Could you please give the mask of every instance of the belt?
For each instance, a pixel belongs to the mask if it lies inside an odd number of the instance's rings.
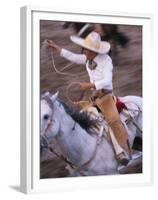
[[[102,89],[98,91],[102,92],[101,93],[107,94],[112,93],[112,90]]]
[[[91,100],[94,101],[98,98],[100,98],[104,96],[105,95],[112,93],[112,90],[102,89],[98,90],[94,90],[91,97]]]

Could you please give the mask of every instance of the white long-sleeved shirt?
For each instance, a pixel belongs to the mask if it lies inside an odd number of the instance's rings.
[[[76,54],[72,52],[65,49],[62,49],[60,55],[66,59],[74,63],[79,64],[86,64],[86,68],[89,75],[90,81],[91,83],[95,84],[96,90],[104,89],[109,90],[113,90],[112,80],[112,76],[113,66],[112,61],[109,55],[105,54],[98,54],[94,59],[94,60],[97,65],[95,69],[91,70],[88,66],[89,66],[89,62],[84,54]]]

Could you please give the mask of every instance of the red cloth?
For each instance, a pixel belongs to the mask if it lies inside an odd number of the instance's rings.
[[[117,96],[116,98],[116,106],[119,113],[122,113],[120,112],[124,109],[128,110],[127,109],[126,105],[122,102],[120,100]]]

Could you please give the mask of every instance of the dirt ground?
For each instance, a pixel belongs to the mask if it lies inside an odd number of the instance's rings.
[[[40,89],[41,94],[47,91],[54,93],[54,92],[59,91],[59,97],[64,101],[69,104],[71,104],[66,97],[67,86],[72,82],[80,82],[89,81],[87,73],[84,66],[81,66],[74,64],[65,71],[67,73],[71,73],[77,75],[72,77],[68,76],[62,75],[57,74],[52,66],[51,54],[50,49],[46,48],[43,43],[45,39],[51,39],[60,46],[75,52],[78,53],[82,50],[78,46],[72,43],[69,38],[74,32],[73,28],[71,27],[67,29],[62,29],[62,22],[42,21],[41,20],[40,27]],[[140,26],[119,25],[119,30],[124,33],[128,36],[130,40],[128,45],[125,49],[117,45],[117,49],[112,49],[112,53],[117,51],[117,55],[112,54],[113,64],[114,62],[113,76],[113,80],[114,94],[117,96],[135,95],[142,96],[142,27]],[[61,162],[57,157],[53,155],[49,152],[46,152],[41,155],[41,166],[40,164],[41,171],[40,178],[64,177],[68,175],[68,173],[65,169],[65,163]],[[56,53],[54,55],[55,64],[58,70],[61,70],[68,62]],[[61,151],[54,140],[52,146],[59,151]],[[142,170],[138,170],[139,172]]]

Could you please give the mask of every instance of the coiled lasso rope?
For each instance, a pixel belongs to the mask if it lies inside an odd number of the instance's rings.
[[[74,82],[70,83],[67,87],[66,92],[66,96],[69,101],[70,102],[77,105],[83,105],[88,102],[86,101],[88,100],[82,100],[85,94],[86,90],[84,90],[80,89],[80,83],[81,82]],[[76,88],[78,87],[79,89],[76,91],[80,94],[77,95],[78,97],[74,99],[70,93],[75,94],[77,93],[74,91],[72,93],[72,89]]]

